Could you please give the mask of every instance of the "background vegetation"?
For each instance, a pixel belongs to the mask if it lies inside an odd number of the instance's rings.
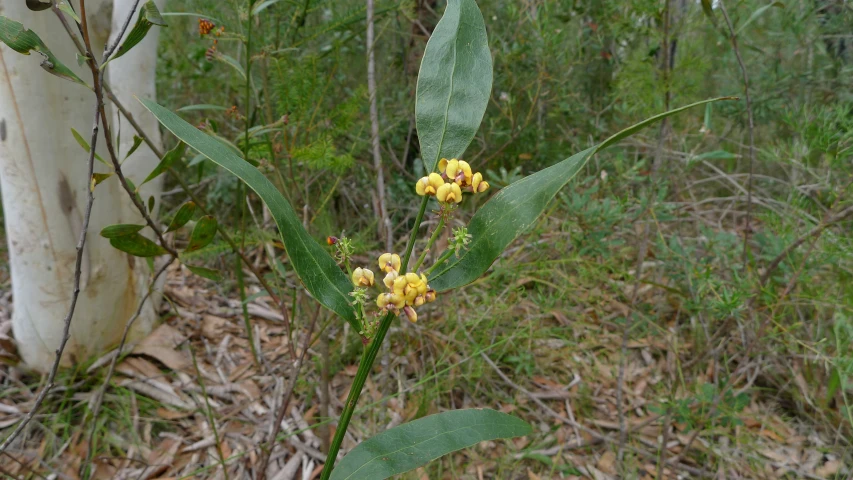
[[[410,478],[659,478],[677,475],[764,478],[842,478],[851,473],[850,441],[853,424],[853,246],[850,222],[853,168],[853,12],[845,1],[729,1],[704,11],[701,3],[683,0],[480,0],[494,57],[495,80],[490,107],[466,158],[496,189],[599,142],[617,130],[672,107],[727,94],[742,98],[683,114],[598,155],[558,197],[546,215],[478,283],[441,298],[417,324],[396,325],[366,402],[375,405],[356,414],[354,442],[388,426],[446,409],[484,405],[521,416],[538,427],[535,436],[452,455]],[[364,3],[359,1],[287,0],[267,3],[252,28],[249,104],[246,86],[248,17],[244,1],[171,0],[165,11],[204,14],[219,32],[199,36],[197,15],[172,15],[161,33],[158,101],[248,154],[300,211],[315,238],[347,234],[366,263],[386,249],[371,151],[368,109]],[[201,404],[188,419],[160,412],[164,405],[116,380],[100,420],[97,454],[107,458],[138,455],[178,435],[186,448],[208,437],[210,423],[218,425],[217,447],[196,448],[172,475],[221,476],[222,443],[239,458],[229,463],[232,478],[253,466],[252,425],[263,430],[283,386],[274,379],[289,372],[286,335],[250,274],[244,279],[229,245],[220,238],[192,255],[225,275],[217,284],[174,270],[167,286],[169,325],[185,337],[185,350],[233,382],[249,380],[262,398],[254,415],[237,395]],[[306,301],[278,246],[270,215],[230,175],[191,153],[177,169],[288,302],[297,334],[320,322],[293,402],[300,415],[322,451],[354,370],[360,343],[356,335]],[[391,243],[400,251],[417,210],[412,184],[423,172],[414,125],[414,92],[420,56],[444,5],[435,0],[376,3],[378,101],[387,211],[397,229]],[[55,436],[40,436],[46,467],[62,470],[68,444],[76,446],[87,410],[85,385],[98,385],[98,373],[85,373],[86,364],[63,380],[79,388],[55,395]],[[158,374],[190,391],[206,375],[186,374],[155,355]],[[187,198],[178,188],[164,196],[162,216],[166,223]],[[263,361],[254,367],[241,316],[250,317]],[[24,378],[22,386],[0,392],[8,400],[38,386],[38,379]],[[738,54],[748,75],[751,113],[744,99],[744,77]],[[735,53],[723,6],[738,37]],[[220,368],[221,355],[234,359]]]

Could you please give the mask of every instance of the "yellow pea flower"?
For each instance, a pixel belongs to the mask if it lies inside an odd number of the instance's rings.
[[[393,285],[393,290],[395,294],[400,295],[404,295],[406,287],[408,283],[405,276],[400,276],[394,280]]]
[[[359,286],[368,287],[374,285],[374,274],[371,270],[364,268],[358,267],[353,271],[352,276],[352,280],[355,286]]]
[[[437,173],[431,173],[430,175],[422,178],[416,183],[416,193],[421,196],[430,195],[435,195],[438,188],[445,183],[444,179]]]
[[[380,269],[385,272],[398,271],[401,265],[401,260],[399,255],[390,253],[385,253],[380,256],[378,262]]]
[[[458,159],[452,159],[447,162],[445,167],[444,172],[447,177],[450,181],[454,181],[459,171],[459,163]]]
[[[395,271],[390,271],[385,277],[383,281],[383,282],[388,289],[393,289],[393,285],[395,280],[398,278],[399,274]]]
[[[474,193],[481,193],[487,190],[489,186],[488,182],[483,181],[481,172],[478,172],[473,175],[471,185]]]
[[[415,273],[411,272],[407,273],[406,274],[406,278],[407,282],[410,286],[414,286],[416,287],[421,281],[420,277]]]
[[[397,309],[401,308],[405,306],[405,299],[397,294],[389,293],[381,293],[377,298],[377,305],[380,309],[384,309],[389,310],[396,308]]]
[[[448,164],[449,160],[445,158],[441,158],[438,164],[438,167],[440,172],[444,173]]]
[[[453,180],[461,186],[467,186],[471,184],[473,174],[470,166],[467,162],[463,160],[458,160],[458,170],[456,176]]]
[[[462,202],[462,194],[461,189],[459,185],[455,183],[448,183],[443,185],[437,190],[436,197],[440,202],[449,203],[453,202],[458,203]]]

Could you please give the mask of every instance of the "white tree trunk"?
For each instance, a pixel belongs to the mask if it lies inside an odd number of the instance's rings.
[[[63,323],[71,299],[76,251],[86,200],[86,154],[70,134],[72,127],[89,141],[94,111],[94,94],[84,87],[45,73],[39,66],[41,55],[23,56],[0,44],[0,180],[11,268],[14,304],[13,329],[21,357],[30,368],[42,371],[49,369],[61,339]],[[109,224],[142,222],[115,176],[97,186],[84,257],[81,290],[63,360],[65,366],[101,353],[118,342],[126,321],[133,315],[148,287],[149,270],[145,262],[113,249],[98,233]],[[154,27],[142,44],[109,66],[108,80],[119,99],[155,139],[160,141],[156,120],[144,113],[132,95],[154,98],[157,27]],[[0,2],[0,13],[36,32],[55,55],[91,85],[89,68],[77,66],[74,46],[53,11],[31,12],[22,0]],[[86,2],[93,50],[100,55],[112,25],[114,32],[123,21],[133,0],[115,0],[115,14],[111,22],[112,0],[90,0]],[[157,163],[157,157],[144,145],[123,166],[124,173],[138,185]],[[137,337],[149,332],[156,318],[153,298],[136,322],[132,334]],[[129,150],[135,132],[126,121],[121,122],[121,155]],[[160,184],[152,181],[143,188],[142,197],[146,202],[149,195],[159,196]],[[102,158],[109,159],[102,137],[96,147]],[[111,129],[114,137],[120,126],[113,114]],[[107,168],[96,161],[96,171],[107,172]]]

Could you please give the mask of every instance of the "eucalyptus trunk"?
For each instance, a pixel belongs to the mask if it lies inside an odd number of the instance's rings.
[[[87,140],[91,134],[95,100],[92,90],[48,74],[39,65],[43,58],[37,54],[24,56],[0,45],[0,179],[14,301],[13,330],[21,358],[28,367],[41,371],[49,370],[59,344],[72,293],[77,243],[82,225],[89,182],[86,170],[86,153],[70,133],[73,127]],[[141,219],[114,176],[97,186],[87,242],[84,247],[80,297],[71,323],[70,338],[62,360],[65,366],[102,353],[119,341],[126,321],[132,316],[149,286],[149,269],[145,261],[115,250],[97,233],[105,226],[118,223],[139,223]],[[156,121],[132,97],[154,98],[157,30],[153,29],[142,43],[109,65],[107,80],[120,100],[157,144],[161,141]],[[80,77],[91,84],[91,74],[85,64],[79,67],[75,58],[77,49],[53,11],[31,12],[21,0],[0,3],[0,14],[15,20],[37,33],[52,52]],[[92,50],[100,55],[112,31],[118,31],[134,1],[130,0],[88,0],[86,6]],[[122,166],[127,177],[140,183],[158,162],[156,155],[143,144]],[[120,137],[119,152],[123,154],[129,151],[135,133],[126,120],[119,122],[114,109],[107,105],[112,134]],[[151,298],[134,325],[132,335],[137,338],[149,332],[156,319],[157,298]],[[160,194],[161,184],[155,181],[145,185],[140,192],[145,201]],[[98,140],[97,151],[102,158],[108,158],[103,137]],[[96,161],[96,172],[109,173],[108,167]],[[73,28],[75,20],[65,17]]]

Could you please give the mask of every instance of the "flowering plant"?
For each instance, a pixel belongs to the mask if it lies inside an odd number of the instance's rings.
[[[383,277],[380,285],[370,264],[351,268],[352,247],[346,238],[329,237],[328,242],[336,247],[338,259],[333,258],[307,231],[287,200],[257,169],[223,145],[154,102],[141,100],[166,128],[192,148],[240,178],[266,203],[276,222],[291,263],[307,291],[324,306],[338,314],[362,335],[365,350],[329,450],[321,480],[341,478],[381,479],[416,468],[437,457],[484,440],[525,435],[532,430],[524,421],[492,410],[478,409],[445,412],[405,424],[368,439],[349,453],[336,468],[334,462],[365,383],[391,323],[402,314],[413,323],[418,318],[416,309],[435,300],[440,293],[467,285],[483,275],[510,244],[533,224],[550,202],[596,152],[665,117],[718,99],[702,101],[652,117],[620,132],[598,144],[501,189],[474,214],[467,227],[455,229],[447,250],[426,271],[421,269],[430,248],[466,194],[484,194],[490,185],[461,157],[478,130],[489,100],[492,81],[492,63],[483,17],[475,0],[449,0],[445,13],[430,38],[423,56],[416,93],[416,123],[426,175],[413,184],[414,193],[423,198],[403,255],[387,251],[378,257],[377,266]],[[431,198],[438,202],[438,222],[416,262],[409,266],[418,233]],[[373,302],[369,289],[378,289]],[[437,430],[441,435],[424,435]]]

